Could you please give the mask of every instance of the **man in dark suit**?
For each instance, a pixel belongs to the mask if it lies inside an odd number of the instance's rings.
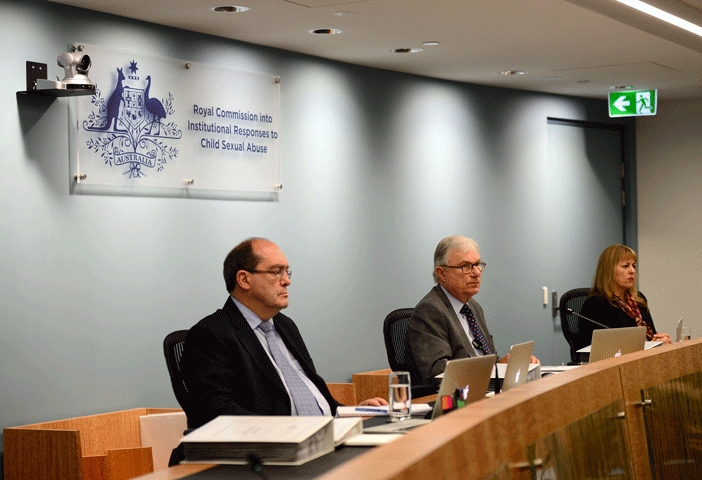
[[[224,261],[224,276],[227,290],[230,294],[223,308],[203,319],[190,329],[184,345],[182,364],[184,380],[188,390],[189,401],[185,408],[189,428],[196,428],[220,415],[334,415],[339,404],[331,395],[323,379],[317,374],[312,359],[294,322],[279,311],[288,306],[288,289],[291,273],[287,260],[279,247],[265,239],[255,238],[244,241],[232,250]],[[364,401],[362,405],[388,405],[384,399],[377,398]]]
[[[436,375],[442,373],[448,360],[497,353],[492,336],[489,332],[482,308],[472,297],[479,292],[482,273],[486,265],[481,259],[476,242],[472,239],[460,236],[446,237],[437,245],[434,256],[434,278],[437,284],[417,305],[410,320],[407,337],[413,363],[412,377],[418,377],[416,383],[429,384]],[[499,361],[507,363],[509,355]],[[537,359],[532,356],[532,363],[538,363]]]

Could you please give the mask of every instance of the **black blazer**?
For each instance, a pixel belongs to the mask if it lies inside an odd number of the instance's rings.
[[[290,398],[273,364],[253,331],[229,296],[223,308],[203,319],[190,329],[185,341],[182,362],[182,371],[188,391],[188,403],[185,407],[189,428],[196,428],[221,415],[291,415]],[[274,318],[275,327],[287,347],[303,368],[307,376],[317,387],[328,402],[334,415],[339,404],[331,395],[323,379],[317,374],[312,360],[299,331],[293,321],[288,317],[279,313]]]
[[[617,306],[611,304],[605,296],[600,294],[591,294],[585,301],[580,312],[581,315],[611,328],[634,327],[638,325],[635,320],[626,314],[624,310]],[[587,346],[591,344],[593,330],[601,328],[584,320],[578,320],[579,332],[577,341],[575,346],[576,350]],[[644,305],[638,305],[643,319],[651,328],[653,333],[657,333],[656,329],[649,311]],[[642,293],[638,293],[645,299]]]

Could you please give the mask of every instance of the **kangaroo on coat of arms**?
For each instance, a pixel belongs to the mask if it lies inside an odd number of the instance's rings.
[[[174,147],[167,144],[167,140],[179,140],[182,136],[182,132],[174,122],[165,123],[166,118],[175,113],[172,93],[164,100],[149,96],[152,82],[151,76],[147,75],[145,89],[136,73],[136,62],[132,62],[130,67],[133,73],[126,79],[121,68],[117,68],[116,86],[106,102],[98,88],[91,101],[98,111],[92,111],[83,122],[84,130],[101,134],[97,137],[86,142],[89,149],[101,155],[107,166],[124,165],[128,168],[122,173],[132,178],[140,178],[147,175],[141,167],[152,168],[162,171],[167,162],[177,157],[179,151]]]

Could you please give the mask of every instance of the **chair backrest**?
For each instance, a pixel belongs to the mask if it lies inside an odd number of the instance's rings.
[[[411,371],[409,363],[410,359],[406,339],[410,318],[413,312],[414,308],[402,308],[390,312],[385,318],[383,326],[383,331],[387,355],[390,367],[393,371],[397,370],[402,371]]]
[[[169,373],[174,393],[177,400],[181,407],[185,410],[186,406],[188,393],[187,388],[182,377],[180,363],[182,358],[185,340],[189,330],[179,330],[171,333],[165,337],[163,345],[165,358]]]
[[[578,318],[566,310],[569,308],[579,314],[591,288],[578,288],[569,291],[562,295],[559,302],[559,309],[563,334],[570,347],[571,362],[578,363],[578,355],[576,351],[589,343],[582,345],[582,340],[580,335]]]

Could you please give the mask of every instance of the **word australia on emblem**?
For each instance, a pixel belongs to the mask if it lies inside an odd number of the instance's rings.
[[[133,178],[140,178],[147,175],[142,167],[162,171],[167,163],[178,156],[178,151],[174,144],[183,136],[175,122],[168,122],[167,118],[175,113],[172,94],[168,93],[167,99],[161,100],[151,94],[152,80],[150,74],[143,80],[135,74],[138,70],[136,62],[132,61],[129,67],[131,74],[126,78],[122,68],[116,68],[116,86],[108,98],[102,97],[99,88],[92,98],[92,103],[96,109],[90,112],[83,122],[83,129],[94,136],[86,141],[89,150],[93,150],[102,157],[106,166],[127,166],[123,174]]]

